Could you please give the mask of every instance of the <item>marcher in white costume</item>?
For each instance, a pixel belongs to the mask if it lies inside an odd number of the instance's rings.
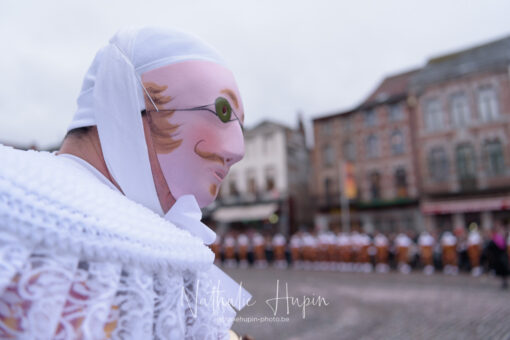
[[[425,231],[420,234],[418,241],[420,250],[420,255],[421,263],[423,266],[423,270],[426,275],[430,275],[434,273],[434,262],[433,258],[434,254],[434,247],[435,241],[433,236],[429,232]]]
[[[303,244],[300,232],[296,232],[298,233],[293,234],[290,239],[289,246],[291,255],[292,267],[296,269],[300,269],[302,266],[302,252]]]
[[[47,339],[226,339],[235,314],[228,301],[240,310],[248,301],[251,295],[212,264],[215,256],[206,246],[214,241],[215,233],[202,223],[200,209],[193,195],[174,195],[176,202],[165,212],[158,197],[151,169],[140,111],[146,110],[141,75],[162,66],[193,60],[198,60],[225,65],[213,49],[195,37],[180,32],[149,28],[119,31],[107,46],[100,50],[86,76],[78,102],[78,110],[69,129],[91,126],[97,126],[104,161],[116,185],[85,161],[71,155],[58,156],[44,152],[20,151],[0,146],[0,330],[0,338]]]
[[[374,243],[376,250],[376,272],[381,273],[385,273],[389,272],[388,255],[389,257],[389,242],[386,236],[381,233],[377,233],[374,239]]]
[[[405,233],[401,233],[396,236],[395,243],[397,254],[397,261],[399,270],[401,273],[408,274],[411,272],[411,268],[409,264],[409,251],[412,245],[412,241]]]
[[[451,232],[447,231],[442,234],[441,240],[442,255],[443,267],[443,273],[450,275],[458,275],[458,268],[457,263],[458,259],[457,252],[457,239]]]
[[[470,231],[468,235],[467,244],[467,250],[470,264],[471,268],[471,274],[474,276],[480,276],[482,273],[482,268],[480,265],[480,260],[482,248],[482,239],[480,234],[476,225],[474,225]]]
[[[247,268],[248,266],[248,260],[247,256],[249,249],[249,239],[247,235],[243,233],[240,233],[237,237],[237,252],[239,260],[239,266],[242,268]]]
[[[276,268],[284,269],[287,268],[287,263],[285,251],[286,251],[286,239],[284,235],[278,232],[273,236],[272,241],[272,246],[274,255],[274,259],[273,266]]]

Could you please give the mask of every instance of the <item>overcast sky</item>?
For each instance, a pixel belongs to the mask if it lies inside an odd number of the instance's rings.
[[[252,126],[264,119],[271,119],[292,125],[296,123],[296,112],[302,111],[306,119],[347,109],[357,104],[387,75],[424,65],[428,58],[502,37],[510,34],[510,1],[460,1],[446,0],[408,1],[325,1],[270,0],[160,1],[18,1],[2,0],[0,6],[0,42],[2,47],[0,69],[0,142],[26,144],[35,143],[42,147],[60,143],[76,107],[75,101],[84,75],[96,52],[121,27],[128,25],[157,24],[191,31],[212,44],[223,54],[237,78],[244,102],[248,126]]]

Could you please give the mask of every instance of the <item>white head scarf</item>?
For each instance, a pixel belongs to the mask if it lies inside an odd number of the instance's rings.
[[[78,108],[68,130],[89,126],[97,126],[102,150],[107,168],[126,196],[163,216],[152,175],[140,112],[145,108],[141,75],[146,72],[166,65],[189,60],[201,60],[214,62],[225,66],[225,62],[214,48],[192,35],[180,31],[151,27],[123,29],[116,33],[107,46],[99,50],[83,81],[81,92],[78,98]]]

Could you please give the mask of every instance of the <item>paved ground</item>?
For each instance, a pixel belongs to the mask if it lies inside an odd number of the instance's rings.
[[[250,334],[257,340],[304,339],[510,339],[510,292],[500,290],[498,279],[486,275],[476,278],[463,274],[455,277],[438,274],[427,276],[417,273],[406,275],[395,273],[385,274],[370,274],[264,269],[226,269],[227,273],[242,283],[254,295],[255,303],[239,313],[233,329],[240,334]],[[275,307],[276,288],[279,284],[279,303]],[[305,310],[304,319],[302,306],[307,296],[309,305]],[[286,299],[285,284],[287,282],[289,299]],[[289,312],[287,315],[287,300],[289,304]]]

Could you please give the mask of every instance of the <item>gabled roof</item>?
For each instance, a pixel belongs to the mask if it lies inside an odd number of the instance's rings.
[[[358,108],[356,107],[353,108],[348,110],[337,112],[326,114],[321,115],[317,117],[312,120],[313,122],[324,121],[334,118],[340,117],[341,116],[345,116],[351,113],[356,112]]]
[[[504,70],[505,72],[510,62],[510,36],[501,39],[467,49],[431,58],[423,69],[414,76],[411,85],[414,91],[419,91],[427,86],[463,76],[467,74],[478,72]]]
[[[281,123],[269,120],[264,120],[259,123],[253,127],[246,130],[245,135],[245,136],[249,137],[250,135],[254,135],[258,134],[261,130],[273,130],[271,131],[278,130],[290,131],[293,130],[289,127]]]
[[[370,94],[366,100],[364,100],[360,106],[360,108],[364,108],[370,106],[376,105],[381,103],[393,101],[405,98],[408,92],[409,87],[411,79],[414,75],[418,73],[420,69],[414,69],[409,71],[402,73],[391,75],[383,79],[383,80],[374,91]]]

